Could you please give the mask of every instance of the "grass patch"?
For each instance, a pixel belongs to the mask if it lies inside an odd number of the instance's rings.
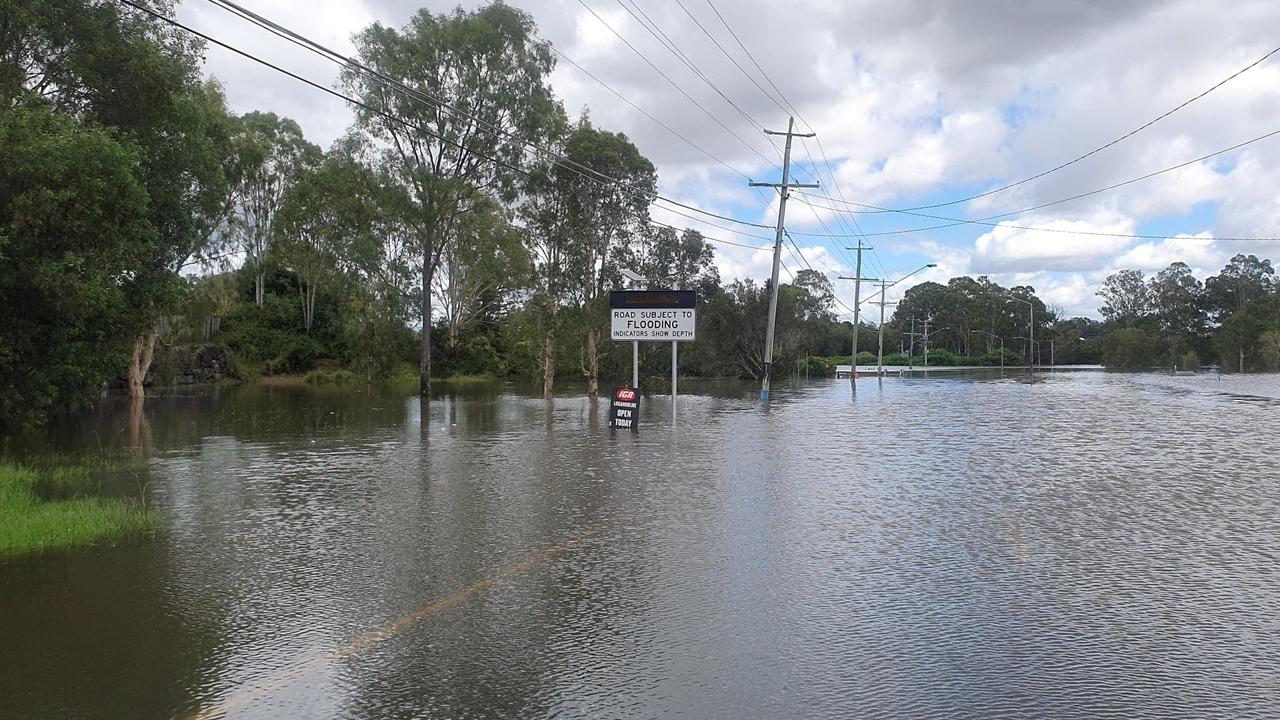
[[[28,554],[50,550],[83,546],[144,535],[155,529],[157,518],[155,514],[125,500],[82,497],[90,484],[88,470],[81,468],[53,468],[37,470],[0,463],[0,557]]]
[[[319,369],[308,372],[304,377],[304,382],[309,385],[336,385],[343,386],[355,384],[357,380],[357,376],[352,372],[345,370],[330,370]]]
[[[433,378],[433,382],[438,382],[453,385],[466,385],[485,384],[493,381],[494,377],[488,374],[470,375],[460,374],[442,378]]]

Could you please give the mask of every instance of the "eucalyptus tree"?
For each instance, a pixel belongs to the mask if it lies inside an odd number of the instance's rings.
[[[378,207],[374,193],[378,185],[371,170],[349,158],[334,153],[317,168],[304,170],[285,193],[272,228],[275,238],[272,252],[280,263],[294,270],[298,277],[304,329],[309,333],[313,324],[317,292],[323,284],[336,282],[339,274],[339,259],[352,254],[352,246],[372,232]]]
[[[529,253],[524,244],[520,231],[509,222],[506,209],[492,202],[479,204],[473,211],[461,217],[456,226],[454,239],[441,254],[440,266],[436,274],[433,292],[440,305],[447,330],[447,346],[450,351],[456,350],[460,335],[474,326],[480,319],[496,315],[508,297],[526,284],[530,271]]]
[[[523,226],[524,242],[530,262],[529,290],[531,294],[526,307],[533,310],[532,314],[541,336],[538,344],[544,399],[552,400],[558,357],[558,339],[560,312],[568,287],[568,260],[572,243],[567,211],[567,195],[559,185],[560,176],[556,172],[557,160],[548,155],[532,166],[524,180],[518,210]],[[548,148],[557,155],[562,155],[569,131],[563,112],[557,112]]]
[[[1233,314],[1243,309],[1252,302],[1265,297],[1277,289],[1277,281],[1271,260],[1261,259],[1254,255],[1236,254],[1218,274],[1207,279],[1204,286],[1206,304],[1217,322],[1223,323]]]
[[[694,289],[705,297],[719,289],[720,279],[713,248],[698,230],[688,229],[680,231],[673,227],[653,225],[645,232],[639,234],[633,250],[635,266],[651,288]]]
[[[147,217],[147,195],[141,169],[144,159],[139,148],[108,129],[77,126],[71,119],[40,107],[0,110],[0,145],[4,150],[4,162],[0,163],[0,300],[5,316],[0,328],[0,431],[43,422],[54,414],[90,401],[104,379],[120,371],[135,333],[145,326],[134,311],[155,289],[156,276],[134,271],[157,254],[159,235]]]
[[[1178,345],[1197,340],[1205,335],[1208,321],[1205,309],[1203,284],[1193,275],[1186,263],[1176,262],[1152,277],[1149,283],[1153,317],[1161,332],[1168,347],[1171,359],[1176,359]]]
[[[425,395],[429,389],[431,364],[432,285],[443,254],[455,239],[459,218],[488,200],[510,201],[514,198],[527,143],[544,139],[556,106],[545,80],[554,63],[550,49],[534,38],[535,25],[530,16],[498,1],[470,12],[459,9],[441,16],[421,9],[401,31],[373,23],[354,37],[361,66],[350,66],[343,72],[342,83],[364,103],[356,109],[358,127],[379,147],[384,165],[404,188],[412,204],[407,218],[415,228],[421,298],[420,391]]]
[[[609,289],[622,285],[617,260],[625,258],[632,242],[647,229],[648,209],[656,195],[657,177],[655,168],[623,134],[594,129],[588,119],[583,117],[565,142],[565,154],[570,162],[557,164],[553,170],[558,191],[564,194],[564,210],[569,243],[566,261],[568,299],[576,305],[582,317],[584,342],[580,354],[580,370],[587,383],[587,396],[593,400],[598,394],[600,360],[603,353],[599,340],[607,321],[606,294]]]
[[[149,290],[130,295],[134,331],[113,333],[102,353],[111,356],[117,343],[132,342],[133,352],[128,367],[131,395],[142,396],[142,378],[150,362],[158,318],[174,304],[179,272],[188,262],[205,258],[225,211],[226,190],[223,160],[226,135],[226,113],[218,87],[199,82],[201,44],[142,13],[105,0],[7,0],[0,14],[0,108],[44,107],[73,120],[82,128],[112,128],[123,142],[137,148],[142,155],[135,170],[148,198],[140,213],[155,234],[117,235],[113,241],[129,247],[136,264],[127,270],[129,283]],[[153,1],[145,3],[159,12],[171,12],[174,3]],[[94,386],[103,379],[85,376],[81,380]],[[81,198],[90,205],[98,199],[90,192]]]
[[[264,298],[265,266],[272,242],[279,234],[275,226],[276,219],[290,190],[299,179],[316,168],[323,160],[319,147],[307,141],[299,125],[291,119],[256,111],[245,114],[236,120],[232,144],[234,159],[232,163],[234,206],[228,239],[242,254],[253,276],[255,304],[261,306]]]
[[[1132,326],[1149,317],[1152,311],[1151,289],[1141,271],[1130,269],[1123,269],[1108,276],[1097,294],[1105,303],[1098,309],[1106,321],[1115,325]]]

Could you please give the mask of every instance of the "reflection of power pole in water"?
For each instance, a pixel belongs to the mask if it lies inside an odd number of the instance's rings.
[[[793,133],[794,118],[789,118],[788,129],[785,133],[765,130],[766,135],[786,135],[782,179],[782,183],[766,183],[748,182],[751,187],[764,186],[777,188],[780,195],[780,201],[777,221],[771,278],[771,289],[767,327],[760,399],[767,402],[769,398],[771,369],[772,364],[776,314],[779,290],[780,255],[784,236],[785,210],[790,187],[817,188],[817,184],[789,183],[790,156],[793,136],[810,137],[815,133]]]

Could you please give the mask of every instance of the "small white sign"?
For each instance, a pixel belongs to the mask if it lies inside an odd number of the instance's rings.
[[[631,341],[695,341],[696,319],[696,309],[613,309],[611,326],[612,340]]]

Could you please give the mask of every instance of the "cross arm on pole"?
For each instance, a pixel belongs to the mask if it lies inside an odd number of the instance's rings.
[[[772,187],[777,188],[781,187],[786,188],[819,188],[819,183],[780,183],[758,182],[752,181],[748,183],[750,187]]]

